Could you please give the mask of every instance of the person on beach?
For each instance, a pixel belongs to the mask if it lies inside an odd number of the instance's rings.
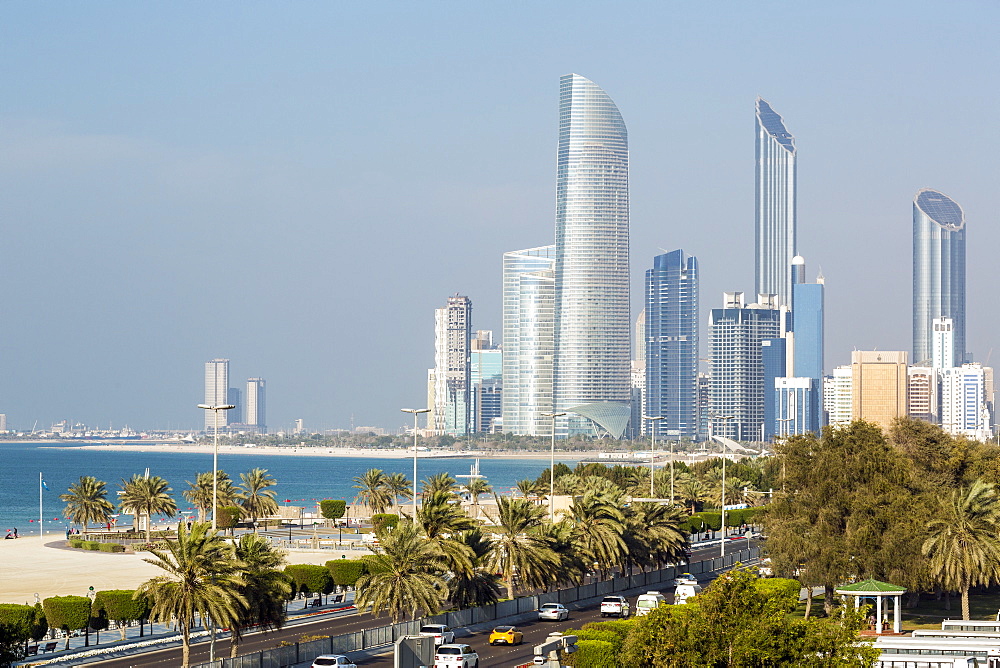
[[[13,536],[10,529],[8,529],[6,534],[5,539],[13,539]]]
[[[18,535],[18,531],[16,527],[14,527],[13,530],[13,536],[16,540],[19,536]]]

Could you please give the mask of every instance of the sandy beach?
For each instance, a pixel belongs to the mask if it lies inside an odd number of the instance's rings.
[[[219,452],[223,454],[249,454],[291,456],[358,457],[393,459],[403,459],[412,458],[412,450],[289,446],[248,446],[219,444]],[[213,446],[209,444],[188,444],[172,443],[152,444],[115,443],[80,445],[66,445],[56,442],[40,444],[40,448],[71,448],[79,450],[93,450],[131,452],[170,452],[204,454],[212,454]],[[485,459],[532,459],[545,460],[551,456],[548,452],[496,451],[418,451],[418,459],[480,458]],[[556,457],[561,460],[579,460],[596,457],[597,452],[567,452],[556,450]]]

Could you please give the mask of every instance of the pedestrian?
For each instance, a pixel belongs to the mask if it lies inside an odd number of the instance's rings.
[[[16,539],[20,536],[18,536],[18,531],[16,527],[14,527],[13,530],[13,534],[15,539]]]
[[[71,534],[71,530],[68,526],[65,531],[66,539],[69,540]]]
[[[13,536],[10,529],[8,529],[6,534],[5,539],[13,539]]]

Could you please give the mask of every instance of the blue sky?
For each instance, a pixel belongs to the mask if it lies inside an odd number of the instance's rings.
[[[640,308],[642,274],[660,249],[683,248],[701,261],[703,324],[725,290],[753,291],[753,100],[760,94],[783,116],[799,150],[799,246],[812,280],[820,266],[827,280],[827,368],[848,362],[851,348],[910,349],[911,201],[920,187],[937,188],[963,205],[968,221],[969,347],[982,361],[1000,341],[994,291],[1000,203],[997,2],[688,3],[636,2],[459,3],[235,2],[202,3],[50,2],[0,5],[0,161],[4,296],[0,409],[17,429],[64,418],[98,424],[191,428],[201,425],[202,362],[229,356],[234,380],[260,375],[268,380],[268,423],[281,429],[300,416],[313,428],[406,424],[399,407],[424,405],[426,369],[432,364],[433,310],[456,291],[474,299],[474,327],[500,330],[500,259],[503,251],[550,243],[553,236],[558,77],[574,71],[600,84],[618,104],[630,131],[633,305]]]

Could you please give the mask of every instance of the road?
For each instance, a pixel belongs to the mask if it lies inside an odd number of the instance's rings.
[[[563,631],[568,628],[578,628],[584,623],[601,619],[597,605],[585,610],[574,611],[569,622],[531,622],[517,627],[525,633],[525,642],[519,647],[491,647],[487,645],[488,631],[476,633],[460,640],[470,644],[480,653],[482,666],[511,666],[530,661],[533,655],[532,647],[544,640],[550,631]],[[276,647],[282,641],[295,642],[305,635],[337,635],[388,624],[389,620],[385,617],[377,618],[353,613],[339,616],[318,615],[315,621],[297,621],[278,632],[266,634],[252,634],[245,637],[238,650],[241,655]],[[171,668],[180,664],[180,646],[141,654],[89,663],[86,665],[104,668],[158,667]],[[191,664],[207,663],[209,655],[208,643],[203,641],[191,646]],[[719,556],[720,549],[717,541],[714,545],[693,550],[692,560],[696,561]],[[392,666],[392,654],[364,661],[365,666]],[[224,638],[216,643],[216,657],[229,656],[229,638]],[[748,548],[748,539],[727,542],[726,553]],[[670,587],[666,585],[664,593],[671,599]],[[68,662],[62,665],[80,665],[79,661]],[[292,606],[300,606],[302,601],[296,601]]]

